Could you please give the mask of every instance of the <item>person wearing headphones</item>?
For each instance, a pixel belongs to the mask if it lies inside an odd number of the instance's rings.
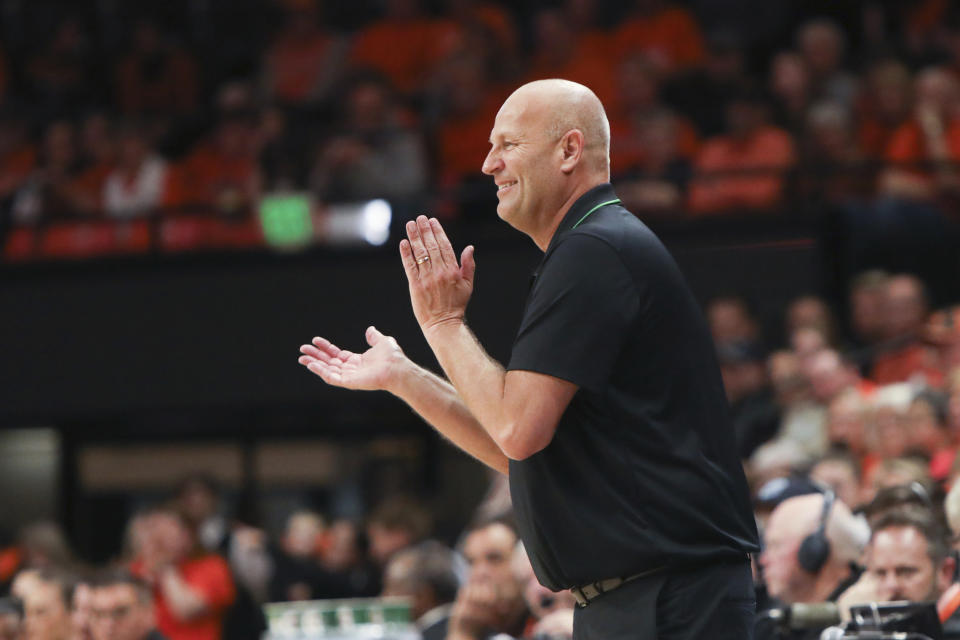
[[[835,497],[832,491],[792,497],[781,502],[770,515],[764,535],[764,549],[760,557],[760,563],[773,606],[777,608],[802,603],[817,603],[832,602],[860,577],[857,564],[870,537],[869,528],[864,521],[854,516],[846,505]],[[795,639],[818,638],[822,629],[809,629],[785,636],[771,618],[760,614],[757,619],[755,640],[787,638]]]

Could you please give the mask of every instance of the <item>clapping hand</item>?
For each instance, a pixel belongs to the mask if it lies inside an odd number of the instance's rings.
[[[394,338],[382,334],[373,325],[366,330],[366,339],[371,348],[361,354],[341,349],[324,338],[316,337],[311,343],[300,346],[301,355],[297,361],[332,386],[336,386],[354,390],[389,390],[398,377],[401,368],[407,360],[402,350]]]

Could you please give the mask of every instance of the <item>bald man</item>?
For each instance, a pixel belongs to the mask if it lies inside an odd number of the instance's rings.
[[[524,84],[507,99],[496,116],[482,169],[498,186],[498,216],[532,240],[546,254],[536,272],[507,368],[490,359],[464,321],[476,267],[472,245],[458,258],[438,220],[422,216],[408,223],[400,248],[414,314],[447,379],[442,379],[409,361],[395,340],[369,327],[366,336],[371,348],[362,354],[343,351],[321,337],[302,347],[301,364],[330,384],[353,389],[381,389],[396,394],[453,443],[495,469],[508,474],[519,531],[539,582],[555,591],[570,589],[580,604],[575,616],[575,639],[662,638],[750,638],[754,603],[747,555],[757,549],[757,537],[710,336],[701,313],[676,264],[652,232],[621,205],[609,182],[609,126],[602,104],[587,87],[561,79]]]

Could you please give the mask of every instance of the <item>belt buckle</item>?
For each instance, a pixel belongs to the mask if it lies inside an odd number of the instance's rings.
[[[589,600],[583,592],[582,588],[579,586],[575,586],[570,589],[570,591],[574,597],[577,602],[577,606],[580,608],[585,608],[589,604]]]

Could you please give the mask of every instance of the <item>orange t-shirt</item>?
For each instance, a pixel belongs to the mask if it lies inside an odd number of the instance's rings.
[[[206,613],[189,621],[180,621],[174,616],[159,587],[155,587],[154,598],[158,630],[170,640],[221,640],[222,632],[222,620],[225,609],[233,603],[235,596],[235,588],[229,567],[223,558],[213,553],[203,556],[187,559],[179,563],[177,568],[184,580],[201,596],[207,607]],[[143,569],[135,562],[130,571],[139,575]]]
[[[940,386],[943,381],[943,372],[938,368],[934,351],[926,345],[915,343],[896,351],[883,354],[877,357],[872,368],[871,377],[877,384],[883,385],[907,381],[915,374],[921,373],[926,377],[927,383],[933,386]]]
[[[703,144],[695,162],[695,171],[705,173],[731,171],[729,175],[701,176],[695,175],[690,187],[689,202],[691,213],[698,215],[720,213],[738,208],[761,209],[776,205],[780,199],[783,181],[782,173],[794,163],[793,142],[787,133],[775,127],[764,127],[743,141],[733,139],[727,136],[719,136],[708,140]],[[736,175],[737,171],[758,171],[755,174]]]
[[[922,165],[929,159],[925,135],[916,119],[911,119],[895,130],[890,139],[885,154],[885,159],[897,168],[913,173],[919,176],[930,176],[930,169]],[[955,161],[960,160],[960,119],[954,119],[947,127],[944,133],[949,154],[951,160]],[[911,163],[919,163],[912,167]]]
[[[656,62],[672,70],[695,66],[704,60],[704,46],[702,33],[694,18],[688,10],[680,7],[668,7],[653,15],[641,16],[626,19],[617,30],[614,37],[614,49],[620,61],[633,53],[640,52],[647,54]]]
[[[277,41],[269,51],[267,58],[271,75],[273,95],[281,101],[288,103],[300,103],[309,99],[324,63],[330,46],[330,38],[318,32],[314,37],[306,39],[283,38]]]
[[[3,157],[0,157],[0,197],[4,197],[17,189],[30,175],[36,164],[37,156],[36,149],[31,145],[25,145]]]
[[[243,156],[228,156],[220,153],[210,145],[203,145],[185,159],[175,170],[171,177],[165,205],[172,206],[217,206],[220,198],[226,190],[236,191],[239,198],[245,203],[258,169],[253,159]]]
[[[400,91],[409,92],[416,90],[428,76],[432,68],[445,56],[452,52],[459,44],[462,37],[456,23],[446,20],[415,19],[400,21],[384,20],[371,25],[357,34],[350,56],[351,63],[357,67],[371,67],[385,74]]]

